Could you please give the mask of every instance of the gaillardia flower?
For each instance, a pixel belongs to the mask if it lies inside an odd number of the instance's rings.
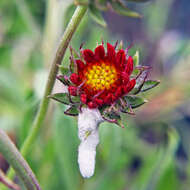
[[[71,74],[70,79],[72,83],[68,88],[70,95],[75,96],[79,96],[82,103],[87,105],[90,108],[95,108],[100,107],[104,105],[111,105],[121,97],[129,93],[134,87],[136,83],[136,79],[134,77],[132,80],[131,76],[133,69],[133,58],[130,56],[126,57],[126,53],[123,49],[116,51],[114,46],[108,43],[107,44],[107,51],[106,53],[103,45],[97,46],[94,52],[88,49],[86,49],[81,51],[82,55],[82,59],[75,60],[77,67],[77,72]]]
[[[98,145],[99,141],[98,127],[101,122],[106,121],[114,123],[120,126],[123,126],[122,116],[126,114],[134,114],[133,109],[139,107],[147,101],[145,99],[137,95],[148,90],[149,90],[159,84],[159,81],[147,80],[149,67],[145,66],[138,66],[139,60],[138,52],[133,56],[128,56],[128,49],[124,50],[121,42],[117,50],[117,42],[114,46],[108,43],[107,44],[107,49],[105,50],[103,42],[102,44],[97,46],[94,51],[80,48],[80,55],[74,49],[70,48],[71,53],[70,60],[70,65],[69,69],[60,66],[61,75],[57,76],[57,79],[61,81],[67,88],[67,92],[63,93],[58,93],[48,96],[51,98],[69,106],[64,113],[72,116],[78,116],[78,135],[81,142],[78,151],[78,161],[80,170],[83,177],[90,177],[93,175],[95,166],[96,146]]]

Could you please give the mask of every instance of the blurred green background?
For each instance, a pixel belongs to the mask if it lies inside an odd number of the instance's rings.
[[[103,14],[107,24],[106,28],[97,25],[87,13],[70,44],[78,50],[82,42],[85,48],[93,48],[103,40],[113,43],[117,40],[123,40],[125,47],[133,45],[130,51],[131,55],[138,49],[140,53],[140,64],[152,66],[151,79],[161,79],[161,84],[149,93],[143,94],[150,102],[136,110],[136,116],[127,116],[125,130],[112,124],[104,123],[100,126],[100,143],[97,149],[97,159],[95,175],[89,179],[81,179],[77,163],[77,147],[79,143],[77,135],[77,118],[65,116],[63,112],[63,106],[56,102],[52,101],[42,130],[26,158],[44,190],[157,190],[190,190],[190,164],[189,160],[190,152],[190,87],[189,83],[190,77],[190,0],[153,0],[147,3],[139,4],[128,3],[128,5],[144,15],[142,19],[129,18],[117,15],[111,11]],[[70,0],[14,0],[10,1],[0,0],[0,127],[6,131],[19,148],[27,135],[41,99],[48,72],[60,38],[75,8]],[[0,167],[7,171],[7,163],[0,155]],[[63,61],[66,66],[69,62],[69,51]],[[56,83],[54,91],[62,90],[60,84]]]

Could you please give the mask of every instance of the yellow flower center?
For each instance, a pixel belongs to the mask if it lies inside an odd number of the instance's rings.
[[[110,89],[110,88],[112,85],[117,79],[117,73],[116,68],[112,65],[108,65],[104,63],[100,64],[102,65],[97,65],[89,66],[89,67],[85,73],[86,82],[85,82],[88,86],[94,90],[99,90]]]

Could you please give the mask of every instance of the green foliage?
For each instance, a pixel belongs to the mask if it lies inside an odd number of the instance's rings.
[[[127,16],[129,17],[140,18],[141,16],[140,14],[136,12],[131,10],[124,5],[119,1],[113,1],[111,4],[112,7],[115,12],[121,15]]]
[[[125,5],[125,1],[115,0],[75,0],[75,4],[77,4],[87,6],[89,7],[89,11],[91,15],[95,22],[96,22],[102,26],[105,27],[107,26],[106,22],[102,15],[102,12],[105,11],[111,10],[120,15],[122,15],[135,18],[141,18],[142,16],[138,13],[132,10]],[[149,1],[147,0],[129,0],[135,3]]]
[[[131,108],[135,108],[139,107],[145,103],[149,102],[148,101],[141,97],[135,96],[125,96],[124,99],[131,107]]]
[[[49,94],[48,98],[51,98],[61,103],[68,105],[70,104],[70,100],[68,94],[69,93],[58,93],[50,95]]]
[[[92,17],[95,21],[96,22],[101,25],[101,26],[106,27],[107,25],[103,17],[101,12],[94,6],[92,5],[94,4],[90,4],[89,6],[89,10],[91,14]]]
[[[64,113],[67,115],[73,116],[77,116],[79,114],[79,110],[78,109],[75,105],[73,105],[67,109]]]
[[[141,89],[141,92],[144,92],[153,88],[157,86],[160,82],[161,81],[148,80],[146,81],[145,82]]]
[[[65,67],[62,65],[60,67],[59,65],[60,72],[61,70],[62,75],[67,76],[71,73],[70,72],[69,69]]]

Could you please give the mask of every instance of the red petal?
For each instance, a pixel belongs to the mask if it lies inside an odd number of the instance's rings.
[[[90,50],[90,49],[86,49],[82,51],[82,53],[86,62],[94,62],[95,60],[94,54],[93,51]]]
[[[123,84],[127,84],[129,81],[129,75],[127,73],[123,72],[121,74]]]
[[[79,77],[76,73],[72,73],[70,77],[71,82],[77,85],[79,82]]]
[[[108,94],[105,98],[104,100],[106,104],[110,104],[112,101],[112,94]]]
[[[88,107],[91,109],[96,108],[99,106],[94,102],[92,101],[88,103]]]
[[[121,96],[122,94],[122,87],[121,86],[116,90],[115,95],[116,99],[117,98]]]
[[[117,66],[122,69],[124,65],[126,62],[126,58],[125,51],[124,50],[120,50],[117,52],[116,59],[116,66]]]
[[[95,55],[96,59],[104,59],[105,53],[105,51],[103,45],[98,45],[100,46],[96,47],[95,51]]]
[[[126,85],[128,86],[124,86],[124,92],[125,94],[131,91],[134,87],[136,83],[136,81],[137,80],[133,79]]]
[[[107,55],[109,60],[114,61],[115,59],[115,49],[111,44],[107,43]]]
[[[84,69],[85,65],[81,60],[76,60],[77,67],[78,71],[79,72]]]
[[[102,106],[103,104],[103,100],[98,98],[96,98],[95,101],[99,106]]]
[[[85,94],[81,94],[80,99],[82,103],[86,104],[87,100],[87,95]]]
[[[133,69],[133,59],[130,55],[127,61],[127,63],[125,67],[125,72],[130,75],[132,73]]]
[[[75,96],[77,95],[77,87],[75,86],[70,86],[69,85],[68,90],[70,94],[70,95]]]

